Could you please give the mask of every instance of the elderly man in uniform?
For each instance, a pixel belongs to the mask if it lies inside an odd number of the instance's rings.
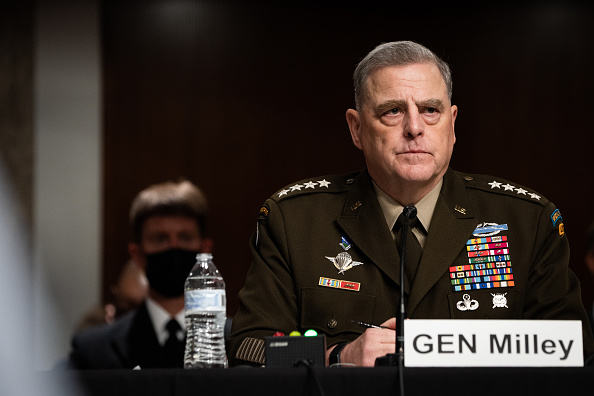
[[[353,174],[312,178],[294,183],[280,190],[264,203],[258,219],[258,228],[251,240],[253,262],[240,295],[240,308],[234,320],[228,353],[231,364],[263,364],[263,338],[279,331],[286,333],[312,328],[327,336],[327,363],[346,362],[361,366],[373,366],[376,358],[395,352],[395,336],[392,330],[362,327],[355,322],[365,322],[395,329],[400,284],[405,285],[408,318],[447,319],[578,319],[583,321],[584,353],[594,353],[594,343],[581,300],[578,279],[568,268],[569,248],[560,211],[542,195],[512,182],[489,176],[460,173],[448,167],[456,138],[454,130],[458,107],[451,104],[452,82],[448,65],[426,48],[413,42],[393,42],[378,46],[361,61],[354,73],[356,108],[347,110],[346,116],[353,142],[364,153],[366,168]],[[408,238],[410,260],[404,279],[400,279],[398,242],[403,210],[408,205],[415,205],[418,215],[411,220],[412,233]]]

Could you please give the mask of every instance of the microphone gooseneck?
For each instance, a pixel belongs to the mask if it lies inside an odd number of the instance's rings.
[[[406,315],[406,300],[404,288],[406,253],[406,247],[408,231],[410,226],[410,220],[417,216],[417,210],[415,206],[411,205],[407,205],[403,211],[404,217],[404,221],[402,225],[402,230],[400,244],[400,250],[401,254],[400,261],[400,300],[399,309],[397,314],[396,351],[399,356],[399,360],[402,360],[404,356],[404,322]]]
[[[397,221],[401,228],[399,245],[400,257],[400,283],[399,287],[400,297],[400,302],[397,308],[396,316],[397,320],[396,333],[396,353],[387,355],[376,359],[376,366],[398,366],[399,383],[400,391],[400,395],[404,396],[404,321],[406,317],[406,300],[404,283],[405,281],[405,270],[407,247],[407,237],[410,226],[411,219],[415,218],[417,214],[417,210],[415,206],[411,205],[407,205],[404,209],[402,214]]]
[[[400,278],[400,299],[399,314],[397,317],[396,350],[398,357],[398,367],[400,394],[401,396],[405,396],[404,389],[404,321],[406,317],[406,299],[404,289],[406,254],[406,245],[408,232],[410,225],[410,220],[416,217],[417,213],[416,207],[412,205],[407,205],[404,209],[404,222],[402,231],[400,245],[401,243]]]

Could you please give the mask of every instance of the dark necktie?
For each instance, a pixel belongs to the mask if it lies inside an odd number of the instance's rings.
[[[422,253],[422,248],[417,238],[412,231],[415,227],[425,234],[424,228],[415,213],[414,217],[409,218],[409,225],[407,235],[405,265],[405,273],[411,287],[413,283],[419,264]],[[402,232],[405,220],[405,215],[404,211],[399,216],[394,226],[394,229],[396,237],[396,243],[399,254],[402,255],[401,248],[401,238],[403,237]]]
[[[179,340],[177,336],[177,332],[181,330],[181,326],[179,324],[176,319],[172,319],[166,324],[166,329],[169,335],[164,345],[164,363],[163,367],[183,367],[184,351],[184,342]]]

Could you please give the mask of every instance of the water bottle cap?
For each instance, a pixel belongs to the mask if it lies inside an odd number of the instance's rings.
[[[212,257],[213,257],[211,253],[199,253],[196,255],[196,259],[199,261],[204,261],[212,259]]]

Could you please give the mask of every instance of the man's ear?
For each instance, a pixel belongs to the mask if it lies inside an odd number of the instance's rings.
[[[454,142],[456,141],[455,130],[455,123],[458,113],[458,108],[456,105],[452,105],[451,108],[452,127],[452,131],[454,131]]]
[[[359,112],[353,109],[348,109],[346,112],[346,120],[349,127],[351,136],[353,143],[357,148],[362,149],[361,136],[361,127],[360,116]]]
[[[142,250],[139,244],[132,242],[131,241],[128,245],[128,249],[130,257],[139,268],[144,272],[146,271],[146,260],[142,252]]]

